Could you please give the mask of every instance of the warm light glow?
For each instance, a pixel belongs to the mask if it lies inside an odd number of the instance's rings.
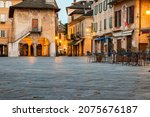
[[[146,13],[148,15],[150,15],[150,10],[147,10]]]
[[[36,62],[36,58],[34,57],[28,57],[28,60],[31,65],[35,63]]]
[[[55,36],[56,41],[58,38],[58,36]]]
[[[89,32],[89,28],[88,29],[87,27],[86,32]]]

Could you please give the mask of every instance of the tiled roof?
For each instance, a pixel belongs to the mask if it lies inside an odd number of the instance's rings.
[[[57,12],[60,10],[57,5],[55,0],[53,0],[54,2],[53,3],[47,2],[45,1],[47,0],[24,0],[24,1],[20,3],[10,7],[10,12],[9,17],[12,17],[13,15],[14,9],[51,9],[56,11]]]
[[[78,9],[74,11],[70,14],[68,15],[70,16],[74,14],[84,14],[84,9]]]
[[[85,2],[87,1],[81,1],[74,3],[70,6],[66,8],[75,9],[91,9],[91,5],[93,4],[93,1]]]

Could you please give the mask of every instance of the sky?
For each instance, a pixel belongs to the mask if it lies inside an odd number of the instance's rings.
[[[71,5],[71,3],[75,0],[56,0],[56,1],[58,5],[61,10],[60,12],[59,10],[59,20],[63,21],[61,22],[63,23],[67,23],[68,21],[66,10],[66,7]],[[79,0],[77,0],[77,1],[78,1]]]

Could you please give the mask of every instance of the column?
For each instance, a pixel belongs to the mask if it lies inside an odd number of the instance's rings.
[[[28,56],[31,56],[31,45],[28,45]]]
[[[37,56],[37,46],[35,42],[33,46],[35,47],[33,47],[34,49],[34,56]]]
[[[93,51],[91,52],[95,53],[95,40],[93,38],[93,50],[92,48]]]
[[[4,56],[5,52],[5,46],[3,44],[3,51],[2,53]]]
[[[56,47],[55,42],[52,42],[50,45],[50,53],[51,57],[55,57],[56,55],[56,49],[55,45]]]

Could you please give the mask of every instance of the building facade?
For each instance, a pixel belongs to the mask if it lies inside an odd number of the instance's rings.
[[[92,21],[92,17],[93,13],[91,9],[91,4],[92,6],[93,1],[87,0],[89,1],[77,1],[79,2],[74,1],[71,6],[67,7],[68,19],[68,38],[70,39],[69,48],[68,54],[71,56],[82,56],[87,54],[87,52],[91,52],[92,50],[92,46],[91,44],[92,40],[91,31]]]
[[[94,0],[94,2],[92,6],[93,12],[93,32],[92,30],[93,34],[93,53],[110,53],[113,49],[113,31],[112,33],[114,22],[114,13],[113,15],[114,10],[112,5],[109,4],[107,4],[113,0]]]
[[[40,0],[36,1],[32,0],[26,0],[16,5],[10,7],[9,16],[9,18],[12,18],[12,37],[10,40],[8,48],[8,55],[11,56],[55,56],[56,54],[55,38],[56,34],[57,20],[58,18],[57,13],[59,10],[59,9],[55,0]]]
[[[68,42],[66,34],[67,34],[65,25],[60,22],[62,21],[59,21],[58,26],[58,33],[56,37],[56,46],[57,50],[56,48],[57,52],[57,55],[62,56],[63,56],[67,55],[68,47]]]
[[[9,19],[9,10],[10,6],[15,5],[23,1],[21,0],[0,0],[0,56],[8,56],[8,42],[10,41],[12,33],[12,21],[13,20]]]
[[[149,20],[150,22],[150,16],[146,14],[146,12],[150,7],[150,1],[148,0],[94,0],[94,3],[92,7],[93,11],[93,53],[101,53],[105,52],[109,54],[113,50],[117,51],[118,52],[123,49],[123,50],[128,51],[146,51],[148,48],[148,34],[150,31],[150,25]]]
[[[111,3],[113,3],[114,9],[114,14],[115,24],[113,29],[114,43],[116,43],[115,45],[115,49],[118,50],[122,48],[126,50],[127,51],[146,51],[148,48],[148,37],[147,39],[148,34],[144,34],[144,29],[149,28],[150,28],[150,22],[149,24],[150,18],[146,13],[147,10],[150,6],[150,1],[148,0],[136,0],[132,1],[115,0]]]

